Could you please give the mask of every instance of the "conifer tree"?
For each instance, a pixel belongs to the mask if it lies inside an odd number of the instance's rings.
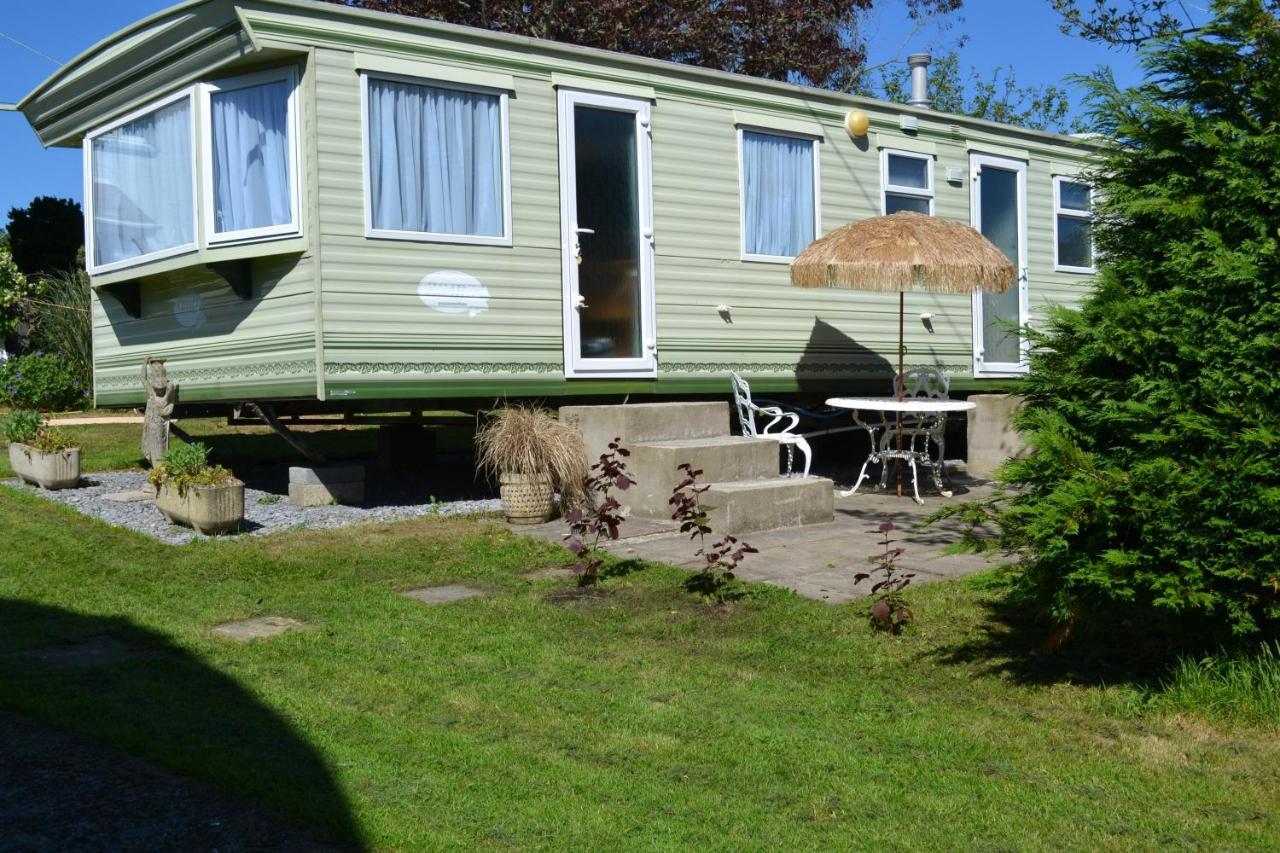
[[[1280,26],[1276,0],[1214,0],[1211,22],[1194,33],[1169,34],[1146,43],[1141,52],[1146,83],[1123,90],[1104,72],[1087,79],[1094,128],[1111,140],[1095,176],[1099,197],[1095,236],[1101,262],[1096,289],[1078,310],[1055,310],[1034,338],[1027,405],[1017,420],[1037,452],[1005,467],[1010,496],[998,515],[1001,544],[1023,556],[1015,584],[1023,599],[1045,607],[1065,625],[1123,615],[1177,615],[1240,637],[1274,632],[1280,623]]]

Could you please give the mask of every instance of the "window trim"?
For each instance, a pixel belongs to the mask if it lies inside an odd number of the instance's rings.
[[[1092,207],[1096,197],[1096,191],[1093,185],[1077,176],[1069,175],[1054,175],[1052,184],[1053,188],[1054,234],[1054,271],[1078,274],[1093,274],[1097,272],[1095,250],[1091,227],[1089,235],[1090,257],[1095,260],[1093,265],[1086,267],[1064,265],[1059,262],[1059,226],[1062,216],[1091,224],[1094,218]],[[1090,196],[1090,210],[1086,211],[1075,208],[1065,208],[1061,206],[1061,186],[1064,182],[1089,186]]]
[[[881,151],[881,186],[880,209],[881,215],[886,215],[887,207],[887,198],[890,194],[928,199],[928,215],[935,215],[935,197],[936,193],[935,176],[935,155],[924,153],[884,147]],[[889,184],[889,160],[890,156],[925,161],[927,168],[927,189]]]
[[[298,113],[299,70],[294,66],[286,66],[205,82],[200,85],[200,103],[204,129],[200,141],[203,228],[202,233],[204,246],[208,247],[284,238],[298,235],[301,231],[300,131]],[[287,105],[287,123],[290,178],[290,221],[283,224],[218,233],[216,229],[213,165],[212,97],[216,92],[230,91],[280,81],[288,82],[290,89]]]
[[[818,135],[749,124],[738,124],[736,128],[738,157],[740,260],[746,262],[780,264],[791,264],[796,256],[780,256],[751,253],[746,250],[746,232],[745,163],[743,141],[745,132],[749,132],[805,140],[811,143],[813,162],[814,231],[813,241],[822,234],[821,217],[821,205],[820,144],[823,138]]]
[[[494,87],[371,70],[360,70],[360,109],[364,235],[368,239],[509,247],[513,246],[511,173],[510,151],[509,90]],[[368,87],[370,79],[381,80],[499,97],[500,117],[502,185],[503,189],[503,234],[498,236],[459,234],[378,229],[373,227],[371,184],[372,157],[370,153],[371,131],[368,112]]]
[[[191,85],[158,99],[151,101],[124,115],[87,133],[82,144],[84,178],[86,269],[91,276],[145,264],[158,260],[197,251],[200,245],[199,198],[199,164],[196,153],[197,118],[196,85]],[[96,263],[96,242],[94,210],[93,142],[103,135],[184,99],[188,101],[191,149],[188,153],[191,159],[192,199],[191,211],[192,225],[192,240],[184,244],[103,264]]]

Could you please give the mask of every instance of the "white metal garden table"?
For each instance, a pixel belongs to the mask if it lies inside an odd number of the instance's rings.
[[[896,434],[896,416],[913,417],[916,421],[945,420],[947,414],[975,409],[977,404],[967,401],[930,398],[908,398],[900,401],[894,398],[866,397],[838,397],[827,399],[826,403],[835,408],[850,410],[855,425],[869,434],[871,450],[852,489],[840,493],[843,498],[855,493],[867,477],[866,470],[872,462],[883,464],[880,487],[884,488],[887,482],[889,460],[901,459],[911,466],[914,500],[919,504],[924,504],[919,494],[917,464],[925,465],[931,470],[935,485],[942,496],[951,498],[952,492],[943,486],[943,447],[939,445],[937,459],[931,457],[928,446],[929,436],[915,424],[908,428],[909,435],[905,434],[902,448],[898,449],[891,440]],[[859,412],[874,411],[891,416],[879,422],[863,421]],[[924,437],[924,448],[917,449],[917,439]],[[886,430],[878,441],[877,430]]]

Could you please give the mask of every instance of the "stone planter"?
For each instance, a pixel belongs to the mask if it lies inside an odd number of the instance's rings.
[[[515,524],[538,524],[550,520],[555,510],[554,492],[550,476],[545,474],[516,474],[504,473],[500,479],[500,495],[503,511],[508,522]]]
[[[9,447],[9,457],[11,466],[18,477],[24,481],[48,490],[57,490],[75,487],[80,479],[80,448],[71,448],[50,453],[44,452],[23,444],[11,443]]]
[[[220,485],[190,486],[181,496],[177,488],[168,484],[161,484],[157,489],[156,506],[171,523],[190,527],[205,535],[233,532],[239,529],[244,516],[244,484],[236,479]]]

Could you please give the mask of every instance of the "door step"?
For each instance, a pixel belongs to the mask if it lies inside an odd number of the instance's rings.
[[[627,465],[636,485],[618,497],[640,515],[661,518],[669,517],[671,510],[669,502],[673,489],[686,476],[677,466],[687,463],[703,471],[698,480],[704,483],[762,479],[777,476],[779,466],[777,444],[773,440],[728,436],[712,437],[650,442],[633,445]]]
[[[577,428],[582,433],[589,462],[593,465],[614,438],[621,438],[624,447],[633,450],[637,444],[652,442],[728,436],[730,432],[729,411],[727,402],[675,402],[616,405],[566,406],[560,408],[560,418],[566,423]]]
[[[834,521],[834,483],[829,479],[817,477],[799,478],[781,478],[774,477],[730,482],[713,482],[700,498],[707,511],[712,529],[717,533],[730,533],[736,536],[749,532],[824,523]]]

